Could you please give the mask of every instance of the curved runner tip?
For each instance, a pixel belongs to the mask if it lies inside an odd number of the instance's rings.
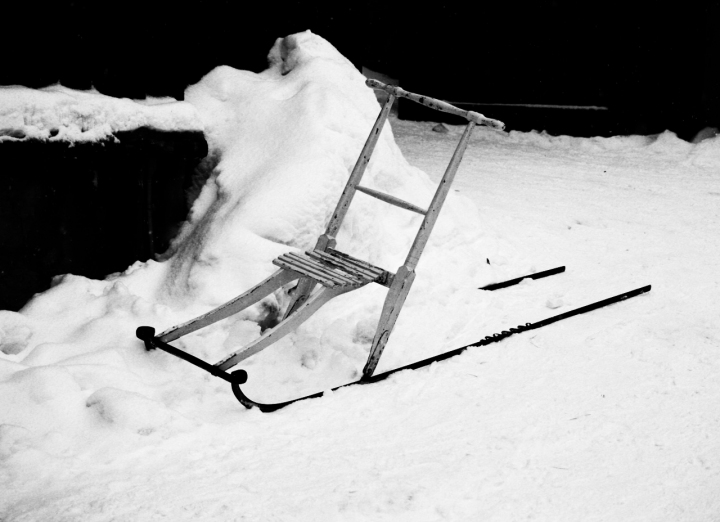
[[[247,381],[247,373],[243,370],[238,370],[231,375],[242,372],[244,379],[239,382],[232,382],[231,387],[234,395],[239,402],[248,409],[255,407],[256,408],[263,412],[273,412],[294,403],[307,399],[321,397],[324,393],[324,391],[284,402],[274,403],[261,403],[254,401],[246,396],[239,386]]]
[[[252,409],[254,406],[263,412],[272,412],[282,408],[291,403],[297,401],[289,401],[281,403],[274,403],[268,404],[258,403],[248,398],[240,388],[240,383],[234,382],[231,385],[233,393],[238,401],[247,409]]]

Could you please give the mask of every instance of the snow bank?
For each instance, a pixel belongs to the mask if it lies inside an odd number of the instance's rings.
[[[311,248],[325,226],[379,110],[374,93],[364,85],[364,78],[331,44],[309,32],[277,40],[269,55],[270,67],[260,75],[220,66],[187,90],[185,103],[147,105],[55,88],[38,92],[14,88],[15,95],[28,98],[9,113],[28,135],[49,136],[53,128],[59,131],[53,139],[90,139],[151,120],[154,126],[185,125],[205,129],[211,152],[218,161],[165,261],[140,263],[101,282],[74,275],[58,277],[53,288],[35,298],[19,313],[0,313],[0,359],[2,423],[13,425],[4,447],[7,455],[30,448],[44,448],[57,454],[73,453],[100,431],[134,435],[171,434],[205,418],[213,408],[238,410],[227,384],[163,353],[146,353],[134,334],[136,326],[150,324],[161,330],[217,306],[260,281],[275,269],[270,260],[287,250]],[[484,328],[479,318],[489,301],[474,289],[489,280],[481,225],[472,202],[451,193],[418,269],[418,276],[382,363],[392,367],[457,346],[461,336],[473,340]],[[247,362],[252,378],[248,388],[258,397],[269,393],[281,398],[344,382],[356,376],[366,358],[386,292],[382,287],[368,287],[336,299],[293,334]],[[358,194],[338,237],[338,248],[394,272],[403,262],[422,218]],[[362,184],[426,207],[436,187],[425,173],[409,165],[398,149],[387,124]],[[262,315],[285,304],[282,291],[251,310],[177,341],[179,346],[213,363],[258,335]]]
[[[151,98],[144,100],[117,99],[94,91],[79,91],[56,85],[37,90],[18,86],[0,87],[0,141],[34,138],[56,141],[86,142],[107,139],[117,132],[146,127],[167,131],[202,130],[201,123],[192,105],[169,98]]]

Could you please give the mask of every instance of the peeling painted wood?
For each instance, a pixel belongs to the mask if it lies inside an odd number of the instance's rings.
[[[412,93],[396,86],[388,85],[374,79],[368,79],[365,84],[374,89],[380,89],[394,96],[408,99],[415,102],[433,109],[462,117],[479,125],[483,125],[500,130],[504,129],[504,123],[498,120],[488,118],[481,114],[476,112],[463,110],[448,103],[437,99]]]

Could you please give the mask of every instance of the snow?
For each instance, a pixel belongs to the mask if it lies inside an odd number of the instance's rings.
[[[269,275],[276,254],[311,246],[332,209],[379,107],[360,74],[325,40],[308,32],[278,40],[270,53],[270,69],[260,74],[220,67],[187,90],[186,97],[219,161],[165,261],[140,263],[101,282],[67,274],[18,313],[0,311],[0,519],[7,520],[433,520],[589,520],[696,521],[714,519],[720,512],[720,439],[717,304],[720,282],[714,262],[720,254],[720,137],[689,145],[670,132],[652,137],[577,138],[476,129],[398,325],[380,364],[388,368],[451,348],[511,326],[540,319],[647,284],[654,285],[649,294],[481,348],[418,371],[403,372],[375,385],[343,389],[268,415],[238,406],[226,383],[164,353],[146,353],[133,332],[142,323],[162,329],[209,310]],[[335,299],[294,334],[247,361],[247,394],[256,399],[284,399],[350,380],[363,363],[386,290],[370,287]],[[390,120],[363,183],[424,207],[463,129],[451,126],[447,134],[432,132],[433,124]],[[419,218],[358,194],[339,237],[339,248],[391,270],[402,262]],[[263,310],[283,304],[281,293],[250,312],[182,338],[174,344],[212,362],[257,335]],[[566,273],[493,292],[475,290],[480,285],[564,264]]]
[[[34,138],[53,141],[84,142],[99,141],[113,137],[114,133],[148,127],[166,131],[202,131],[203,129],[195,109],[192,105],[169,98],[149,98],[145,100],[118,99],[101,94],[96,91],[77,91],[57,84],[40,89],[32,89],[20,86],[0,86],[0,142]]]

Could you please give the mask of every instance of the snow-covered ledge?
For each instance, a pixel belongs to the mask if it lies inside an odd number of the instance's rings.
[[[34,89],[18,86],[0,87],[0,141],[24,139],[37,139],[58,141],[89,142],[110,139],[117,133],[146,127],[162,131],[203,131],[203,126],[194,107],[189,103],[177,101],[171,98],[149,98],[145,100],[119,99],[104,95],[96,91],[78,91],[55,85],[40,89]]]
[[[75,91],[57,85],[38,90],[13,86],[0,88],[0,218],[16,225],[0,227],[0,243],[8,248],[0,249],[0,309],[18,310],[33,294],[49,287],[54,275],[69,273],[97,278],[123,270],[138,259],[147,260],[164,251],[190,208],[188,193],[195,181],[197,166],[207,154],[207,146],[201,122],[193,105],[167,98],[138,101],[114,98],[92,91]]]

